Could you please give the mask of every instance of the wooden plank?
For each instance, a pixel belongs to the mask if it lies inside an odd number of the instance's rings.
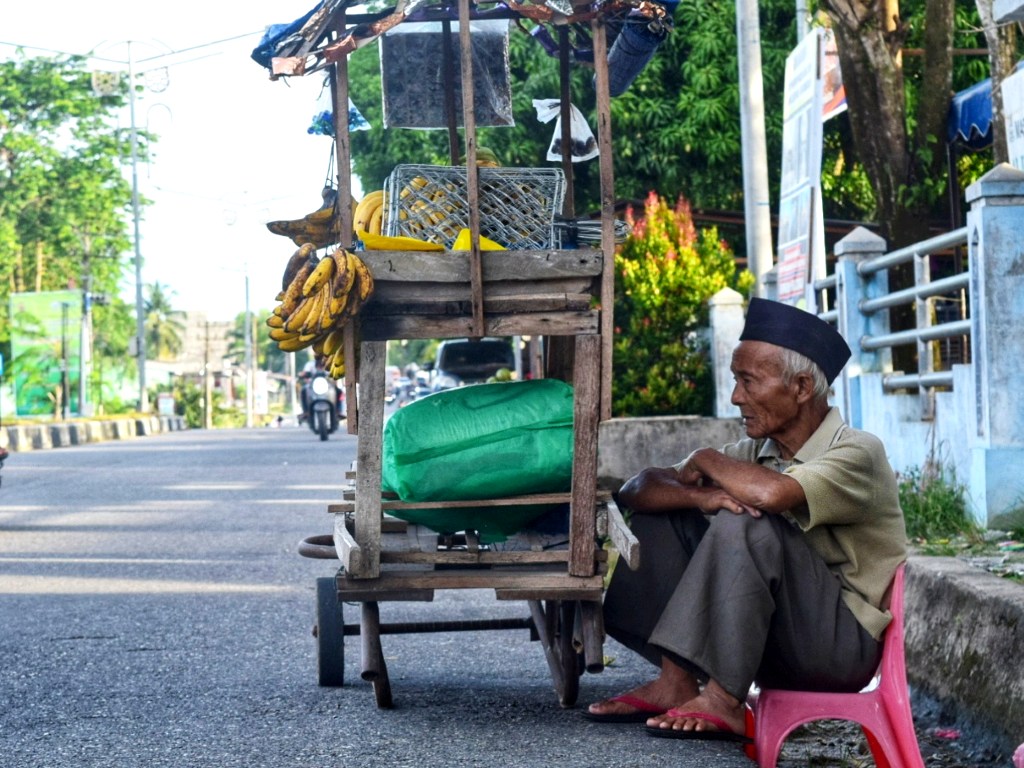
[[[575,348],[574,395],[574,444],[572,486],[572,500],[570,510],[570,550],[569,573],[574,576],[591,576],[594,572],[594,543],[596,536],[596,498],[597,476],[598,424],[600,397],[601,338],[596,336],[577,336]]]
[[[406,282],[376,283],[373,295],[360,310],[360,316],[402,312],[402,305],[409,302],[420,303],[468,303],[469,289],[468,283],[454,281],[445,283],[425,282]],[[506,296],[557,295],[593,294],[594,278],[590,276],[572,276],[547,279],[539,279],[527,282],[509,280],[495,281],[486,284],[485,302]]]
[[[401,590],[380,590],[373,587],[372,581],[362,580],[354,582],[345,582],[346,586],[344,590],[344,600],[353,602],[368,601],[377,601],[381,602],[396,601],[421,602],[434,602],[434,590],[415,589]],[[344,575],[340,578],[344,581]]]
[[[614,299],[614,255],[615,251],[614,232],[615,204],[612,136],[608,70],[607,66],[595,67],[596,93],[597,135],[599,158],[601,229],[601,244],[604,257],[600,301],[603,308],[600,333],[602,338],[601,394],[599,416],[602,421],[611,418],[611,389],[613,359],[614,321],[613,313]],[[596,16],[591,23],[594,61],[607,61],[607,49],[606,26],[603,19]]]
[[[342,518],[336,518],[335,523],[333,537],[338,559],[345,571],[352,572],[360,570],[362,566],[362,552],[359,545],[348,530]]]
[[[536,250],[490,251],[481,253],[482,276],[485,283],[505,281],[528,282],[565,278],[598,277],[603,274],[605,258],[603,251],[591,248],[572,250]],[[471,280],[469,251],[387,251],[369,250],[360,252],[360,257],[371,271],[376,285],[395,283],[460,283],[468,286]]]
[[[615,502],[609,501],[607,507],[607,513],[609,533],[612,543],[620,557],[631,570],[636,570],[640,562],[640,544],[629,528]]]
[[[375,578],[380,571],[381,519],[381,484],[384,399],[378,394],[384,392],[386,343],[379,341],[364,342],[360,346],[359,388],[362,393],[379,393],[375,396],[362,397],[360,401],[360,426],[357,438],[357,465],[354,537],[363,552],[357,568],[346,570],[356,578]]]
[[[572,498],[571,493],[557,493],[530,494],[489,499],[471,500],[446,500],[406,502],[395,500],[381,500],[381,510],[404,509],[444,509],[518,505],[527,504],[548,504],[569,503]],[[335,513],[345,513],[354,511],[354,502],[344,502],[328,505],[328,511]],[[609,491],[597,491],[594,499],[607,503],[612,497]]]
[[[568,559],[568,550],[497,552],[483,551],[393,551],[386,544],[381,554],[381,562],[387,564],[458,565],[502,566],[565,563]]]
[[[495,590],[496,599],[501,600],[527,601],[538,600],[567,600],[598,601],[602,600],[603,590],[590,588],[546,589],[529,589],[504,588]]]
[[[485,570],[450,570],[428,571],[404,570],[384,570],[372,582],[375,589],[390,591],[409,589],[486,589],[557,590],[564,589],[603,590],[603,578],[600,574],[585,578],[571,577],[564,573],[536,572],[524,572],[520,569],[501,570],[489,569]],[[370,581],[363,579],[351,579],[346,576],[339,576],[339,591],[343,597],[350,585],[361,590],[369,589]]]
[[[517,313],[485,315],[485,335],[503,336],[526,335],[550,335],[567,336],[598,333],[599,312],[593,311]],[[435,339],[467,337],[473,335],[472,319],[467,316],[396,315],[392,316],[364,318],[360,324],[363,341],[385,341],[391,339]]]

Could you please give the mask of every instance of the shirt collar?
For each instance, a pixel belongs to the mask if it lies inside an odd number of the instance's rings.
[[[792,463],[804,463],[820,456],[831,446],[838,432],[845,424],[837,408],[831,407],[820,425],[797,452],[793,458]],[[781,462],[781,450],[774,440],[768,438],[762,444],[758,452],[757,460],[760,464],[769,461]]]

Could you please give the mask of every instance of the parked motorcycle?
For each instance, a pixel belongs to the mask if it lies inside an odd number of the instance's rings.
[[[303,385],[301,396],[303,408],[303,416],[312,431],[319,436],[321,441],[326,441],[329,435],[337,430],[341,419],[344,415],[343,408],[343,395],[332,378],[323,370],[317,370],[308,375]]]

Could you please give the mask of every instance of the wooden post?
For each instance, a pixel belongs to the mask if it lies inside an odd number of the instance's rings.
[[[570,550],[569,573],[573,576],[590,576],[595,573],[596,505],[598,431],[598,405],[600,397],[600,356],[601,340],[598,335],[581,335],[576,337],[574,388],[574,449],[570,514]]]

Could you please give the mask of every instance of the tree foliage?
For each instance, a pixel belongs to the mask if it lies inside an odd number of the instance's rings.
[[[707,343],[700,330],[708,324],[708,299],[726,286],[746,294],[754,280],[750,272],[737,273],[733,254],[714,228],[696,231],[688,203],[680,197],[673,208],[653,191],[646,198],[642,217],[635,218],[631,208],[627,210],[627,219],[633,230],[616,255],[616,280],[614,362],[612,393],[614,415],[637,416],[672,414],[710,414],[713,391]]]
[[[10,293],[89,287],[94,292],[115,296],[127,266],[121,255],[130,249],[126,216],[131,200],[131,189],[121,170],[129,155],[128,137],[120,135],[112,118],[125,103],[128,84],[123,82],[110,96],[95,93],[83,57],[31,58],[20,55],[0,64],[0,306],[7,307]],[[94,314],[97,337],[116,343],[117,333],[107,333],[108,318],[117,327],[126,308],[116,301]],[[8,351],[12,317],[0,310],[0,345]],[[123,357],[107,361],[108,369],[125,366]],[[97,351],[102,355],[106,350],[101,342]]]

